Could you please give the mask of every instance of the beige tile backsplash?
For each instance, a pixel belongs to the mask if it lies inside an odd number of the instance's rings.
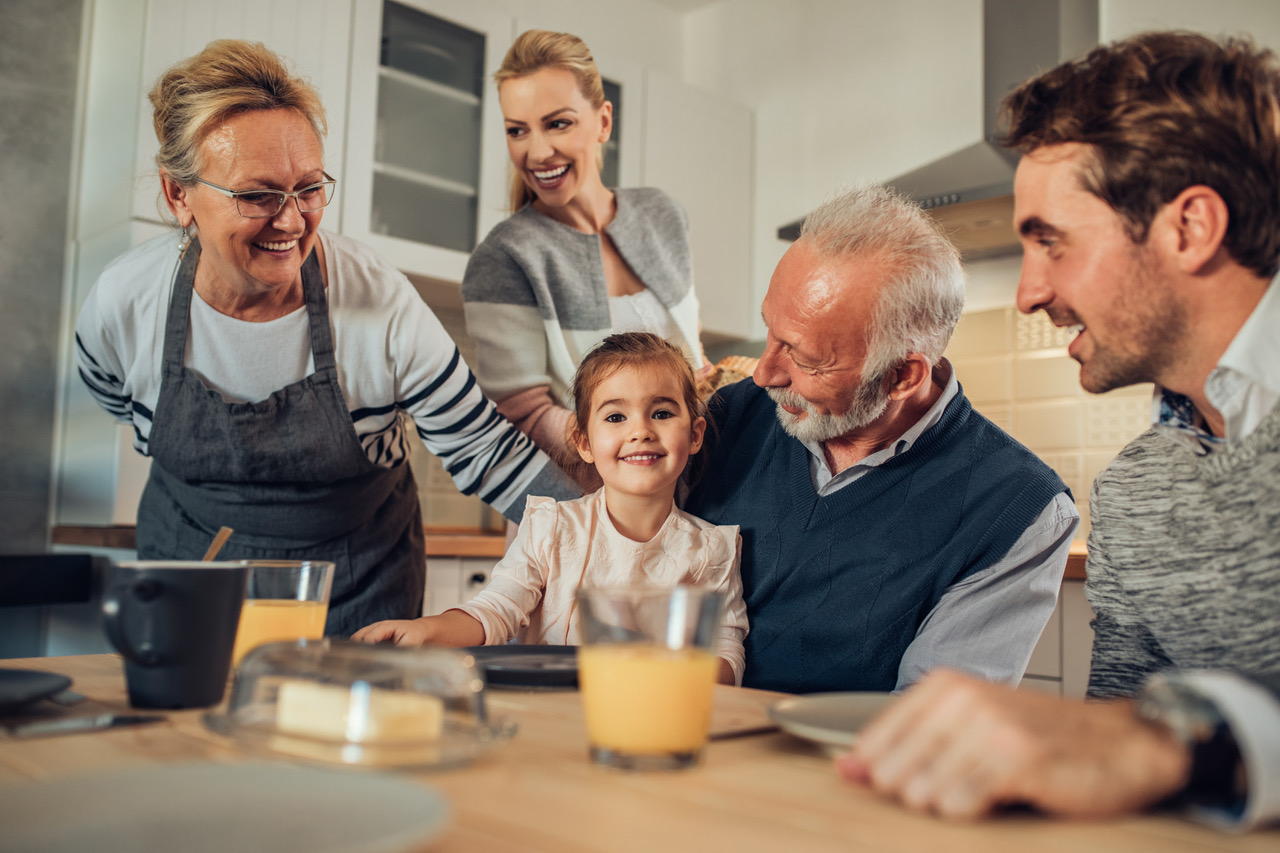
[[[1010,307],[966,313],[961,319],[946,353],[975,409],[1009,432],[1051,466],[1071,489],[1082,518],[1079,539],[1088,533],[1088,496],[1093,479],[1130,440],[1149,427],[1151,390],[1150,384],[1117,390],[1103,395],[1087,394],[1078,385],[1079,366],[1065,354],[1072,335],[1068,330],[1054,327],[1042,312],[1028,317]]]

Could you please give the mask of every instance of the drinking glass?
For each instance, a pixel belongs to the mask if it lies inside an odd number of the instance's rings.
[[[718,664],[713,648],[721,624],[724,598],[717,590],[687,586],[663,588],[639,587],[580,589],[577,594],[583,643],[578,650],[579,674],[591,757],[597,764],[626,769],[679,769],[697,764],[708,736]]]
[[[247,560],[240,563],[250,568],[247,592],[240,616],[231,666],[237,666],[248,651],[267,642],[301,639],[319,639],[323,636],[334,572],[334,563],[322,561]]]

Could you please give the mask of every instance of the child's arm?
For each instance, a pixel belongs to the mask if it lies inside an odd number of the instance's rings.
[[[717,679],[717,683],[733,686],[737,685],[737,679],[732,664],[726,659],[720,658]]]
[[[485,643],[485,630],[480,621],[460,610],[448,610],[441,614],[410,620],[391,620],[376,622],[356,632],[351,638],[356,641],[369,643],[393,642],[398,646],[419,646],[431,644],[453,647],[461,647],[481,645]]]
[[[741,538],[735,526],[721,526],[725,553],[719,553],[704,569],[699,582],[706,583],[723,592],[726,596],[724,619],[721,626],[715,650],[721,659],[720,678],[724,683],[739,684],[745,669],[745,659],[743,642],[749,629],[740,571]]]

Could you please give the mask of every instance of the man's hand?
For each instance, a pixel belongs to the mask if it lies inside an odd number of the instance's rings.
[[[1075,816],[1107,816],[1140,810],[1180,790],[1187,783],[1191,760],[1188,751],[1170,734],[1136,716],[1132,701],[1083,703],[991,684],[951,671],[939,670],[924,677],[862,730],[852,752],[835,760],[844,777],[895,797],[909,807],[950,817],[977,817],[1009,804],[1030,804],[1050,813]]]

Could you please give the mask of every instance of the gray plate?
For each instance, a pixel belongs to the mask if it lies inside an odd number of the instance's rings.
[[[229,853],[329,853],[391,853],[418,849],[441,834],[448,823],[449,807],[441,796],[426,786],[392,776],[263,763],[223,764],[195,762],[133,768],[0,788],[0,826],[4,826],[3,850],[12,852],[89,851],[96,853]]]
[[[782,700],[769,708],[769,717],[790,734],[822,744],[831,752],[843,751],[853,744],[860,729],[894,697],[890,692],[847,692],[808,695]]]
[[[0,669],[0,711],[11,711],[37,700],[54,695],[70,686],[73,680],[60,674],[40,671],[17,669]]]

